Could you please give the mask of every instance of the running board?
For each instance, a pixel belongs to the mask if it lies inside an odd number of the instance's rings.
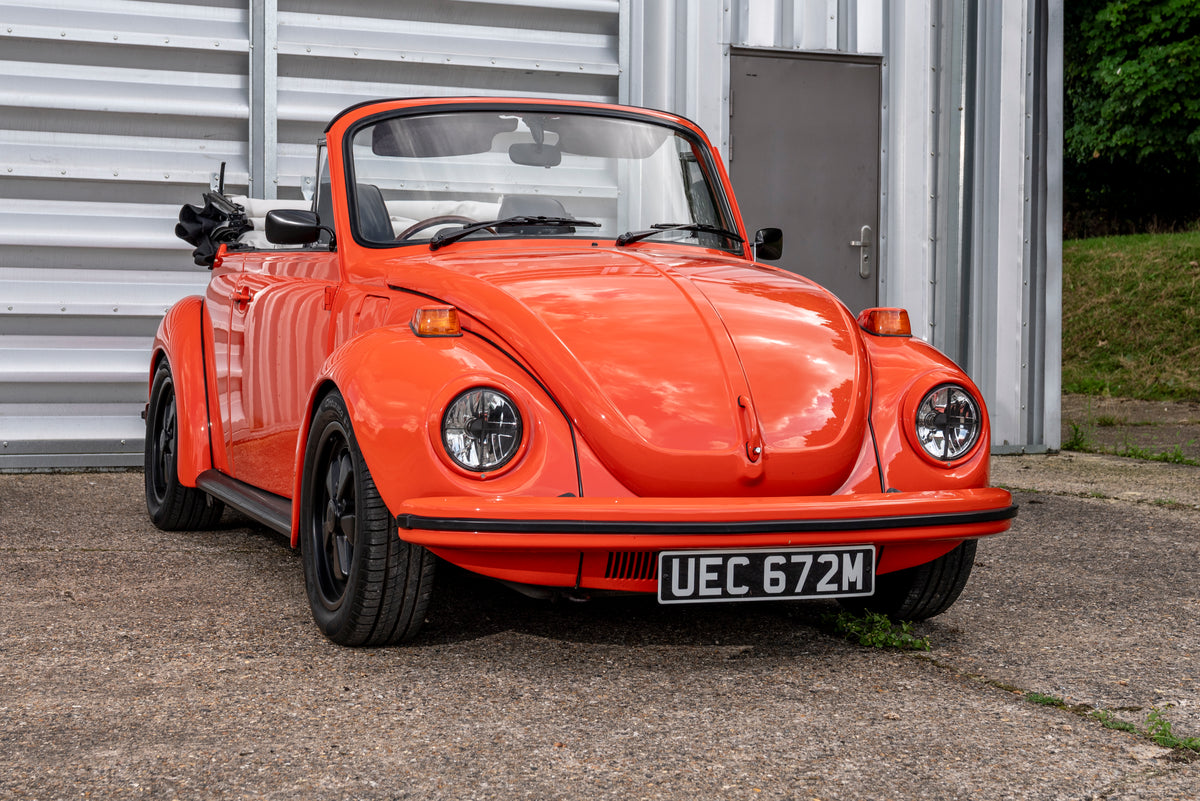
[[[201,473],[196,480],[197,487],[216,499],[221,501],[263,524],[286,536],[291,536],[291,521],[292,507],[289,499],[262,490],[232,478],[215,470],[210,469]]]

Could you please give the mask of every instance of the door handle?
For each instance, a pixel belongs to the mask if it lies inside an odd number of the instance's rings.
[[[235,306],[242,307],[250,303],[253,298],[255,293],[248,287],[244,286],[238,286],[230,297]]]
[[[871,251],[874,245],[873,231],[871,227],[865,225],[861,227],[859,239],[848,243],[852,247],[859,248],[860,252],[859,261],[859,274],[861,278],[866,279],[870,277],[871,273]]]

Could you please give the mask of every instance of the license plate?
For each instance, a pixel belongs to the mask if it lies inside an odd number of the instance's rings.
[[[660,604],[806,599],[869,596],[874,593],[875,565],[875,546],[854,546],[804,549],[774,549],[727,551],[663,551],[659,556],[658,600]]]

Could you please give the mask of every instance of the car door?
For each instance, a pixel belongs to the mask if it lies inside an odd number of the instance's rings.
[[[213,351],[212,358],[216,398],[210,398],[210,440],[213,450],[213,466],[222,472],[233,473],[229,458],[231,444],[229,436],[231,415],[230,403],[231,391],[231,338],[234,334],[233,311],[235,296],[242,272],[243,260],[241,256],[222,255],[215,259],[206,292],[205,305],[212,332]],[[241,332],[239,323],[238,332],[237,379],[240,383]]]
[[[286,498],[292,495],[297,438],[308,393],[331,348],[331,310],[341,280],[336,253],[305,250],[282,252],[259,251],[228,256],[210,281],[209,302],[214,328],[214,341],[224,339],[224,347],[214,346],[222,421],[231,475],[244,482]],[[211,309],[219,307],[220,319]]]

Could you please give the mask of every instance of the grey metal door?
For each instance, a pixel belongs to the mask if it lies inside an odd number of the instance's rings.
[[[735,48],[730,59],[731,112],[729,158],[730,173],[748,230],[772,225],[784,229],[784,254],[778,265],[813,279],[835,293],[854,313],[876,304],[878,295],[878,260],[881,93],[881,59],[873,57],[820,55]]]

